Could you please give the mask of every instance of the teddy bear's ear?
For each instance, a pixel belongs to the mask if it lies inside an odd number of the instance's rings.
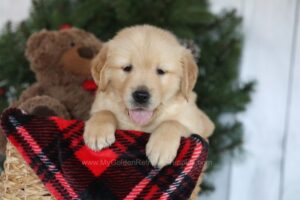
[[[42,31],[32,34],[28,40],[26,45],[26,49],[25,54],[28,60],[32,63],[32,67],[34,70],[40,68],[44,68],[47,64],[51,65],[54,62],[50,53],[54,54],[57,52],[53,51],[55,48],[55,43],[57,35],[54,31],[52,31],[42,30]]]
[[[28,59],[31,60],[32,60],[33,56],[35,52],[40,46],[43,40],[49,35],[49,31],[48,31],[44,29],[39,32],[33,33],[29,38],[27,41],[25,54]]]
[[[96,83],[97,84],[100,91],[104,91],[105,90],[107,86],[109,81],[107,75],[105,68],[107,67],[107,63],[106,63],[108,51],[108,43],[104,44],[102,48],[96,57],[93,59],[92,64],[91,70],[93,78]]]

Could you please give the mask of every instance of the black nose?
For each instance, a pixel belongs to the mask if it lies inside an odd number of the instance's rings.
[[[94,53],[93,53],[92,49],[85,47],[81,47],[77,50],[79,55],[79,56],[83,58],[92,59],[94,57]]]
[[[135,101],[136,102],[140,104],[143,104],[148,102],[150,98],[150,95],[148,91],[144,90],[138,90],[136,91],[132,94],[133,98]]]

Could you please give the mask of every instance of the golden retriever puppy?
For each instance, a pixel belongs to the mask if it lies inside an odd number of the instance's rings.
[[[90,119],[87,121],[84,133],[84,141],[92,150],[99,150],[112,144],[115,140],[115,129],[137,130],[152,133],[146,147],[146,153],[152,165],[160,168],[171,163],[177,154],[181,137],[187,137],[194,133],[198,134],[206,139],[213,133],[214,126],[210,119],[198,108],[195,102],[196,98],[196,94],[192,91],[196,82],[198,71],[197,65],[190,51],[180,45],[175,36],[169,32],[149,25],[141,25],[123,29],[111,40],[105,44],[100,52],[93,61],[92,70],[93,77],[98,86],[95,100],[92,106]]]

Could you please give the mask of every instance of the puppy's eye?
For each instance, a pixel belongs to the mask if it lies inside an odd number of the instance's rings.
[[[73,43],[72,41],[70,44],[71,47],[74,47],[75,45],[74,41]]]
[[[123,66],[123,71],[127,72],[131,72],[132,70],[132,65],[128,65],[124,67]]]
[[[166,72],[163,70],[159,68],[158,67],[156,71],[158,75],[164,75]]]

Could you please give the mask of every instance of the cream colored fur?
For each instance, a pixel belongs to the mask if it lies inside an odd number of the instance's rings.
[[[196,94],[192,91],[196,82],[198,70],[197,66],[190,51],[181,46],[176,39],[174,35],[167,31],[148,25],[144,25],[126,28],[122,30],[111,40],[106,43],[100,52],[93,61],[92,74],[99,87],[91,111],[91,117],[87,122],[84,134],[84,140],[89,147],[95,150],[99,150],[112,144],[115,140],[114,133],[116,129],[129,129],[150,132],[151,135],[146,147],[146,153],[153,166],[163,167],[171,163],[176,156],[180,141],[180,137],[189,137],[191,133],[195,133],[207,139],[213,132],[214,126],[210,119],[196,105]],[[128,110],[132,108],[132,92],[141,86],[145,86],[149,89],[151,96],[151,102],[148,108],[155,112],[149,123],[143,126],[139,126],[132,121],[128,115]],[[124,67],[132,65],[132,72],[124,72]],[[166,72],[164,75],[158,75],[157,71],[158,67]]]

